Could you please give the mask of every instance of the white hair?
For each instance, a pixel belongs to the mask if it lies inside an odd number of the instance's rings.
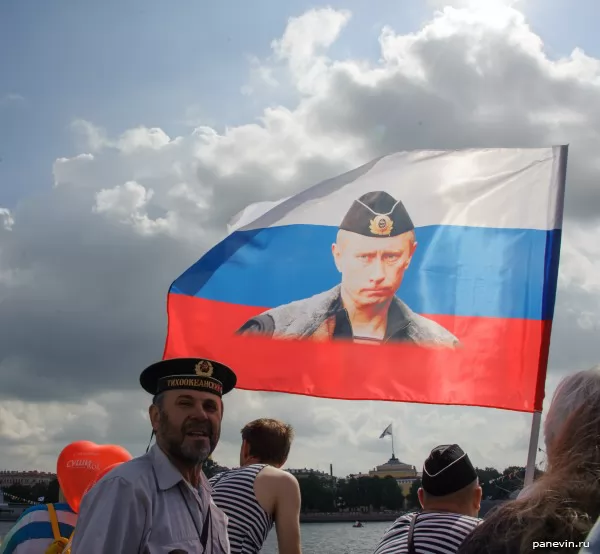
[[[563,425],[569,416],[583,405],[590,403],[600,406],[600,365],[575,373],[562,379],[555,391],[544,423],[544,433],[546,449],[559,434]]]

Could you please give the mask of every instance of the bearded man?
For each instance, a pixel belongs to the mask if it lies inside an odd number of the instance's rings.
[[[202,465],[216,447],[219,439],[223,414],[222,396],[234,388],[237,378],[231,369],[215,361],[195,358],[181,358],[161,361],[146,368],[140,377],[141,386],[154,397],[149,413],[156,444],[144,455],[122,464],[103,477],[83,498],[73,541],[72,554],[103,554],[144,552],[229,554],[230,549],[227,531],[227,516],[211,500],[212,489],[202,471]]]

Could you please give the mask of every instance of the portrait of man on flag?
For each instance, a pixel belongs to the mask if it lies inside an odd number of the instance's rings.
[[[436,322],[416,313],[397,296],[418,244],[413,223],[402,201],[383,191],[371,191],[354,200],[339,225],[335,242],[331,247],[332,257],[340,276],[340,284],[316,295],[272,308],[249,319],[237,332],[242,335],[260,335],[278,339],[351,340],[358,343],[375,344],[393,342],[402,342],[425,346],[456,347],[460,342],[452,333]]]

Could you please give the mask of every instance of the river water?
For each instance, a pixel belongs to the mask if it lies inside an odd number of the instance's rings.
[[[317,523],[301,524],[302,542],[302,554],[372,554],[378,542],[387,528],[391,525],[391,522],[379,523],[366,523],[363,528],[353,528],[351,523]],[[276,532],[273,528],[260,554],[277,554]],[[13,524],[13,522],[0,522],[0,544],[4,535],[9,531]]]
[[[302,554],[372,554],[385,531],[391,526],[392,522],[378,523],[380,522],[365,523],[363,528],[352,528],[352,522],[340,523],[310,523],[301,525],[302,545]],[[277,554],[276,531],[272,530],[260,554]]]

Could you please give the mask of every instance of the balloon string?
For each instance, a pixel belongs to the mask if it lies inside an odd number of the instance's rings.
[[[153,429],[151,435],[147,448],[146,447],[146,452],[147,454],[149,450],[152,442],[152,440],[154,436],[154,430]]]

